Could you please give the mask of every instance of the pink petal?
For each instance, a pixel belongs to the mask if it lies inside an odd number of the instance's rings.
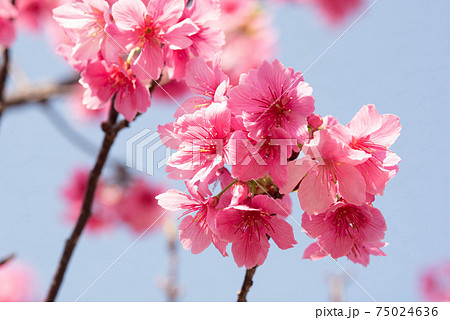
[[[320,248],[318,244],[315,242],[314,242],[305,249],[302,259],[308,259],[312,260],[312,261],[321,259],[327,256],[328,254]]]
[[[169,28],[165,35],[165,42],[169,45],[169,49],[176,50],[184,49],[192,45],[192,40],[188,37],[200,30],[190,19],[186,19],[181,22],[174,25]]]
[[[289,223],[282,219],[276,218],[272,218],[269,222],[271,228],[268,229],[268,233],[280,249],[285,250],[293,247],[297,243],[294,237],[293,230],[292,226]]]
[[[186,216],[182,221],[179,226],[179,234],[180,240],[184,249],[187,250],[191,249],[191,254],[198,254],[205,250],[211,243],[211,238],[210,231],[206,228],[202,228],[200,225],[201,222],[197,223],[192,216]]]
[[[133,66],[133,70],[139,80],[143,81],[150,80],[156,80],[160,77],[161,71],[164,66],[163,54],[161,49],[156,43],[152,42],[146,44],[143,48],[138,58],[134,61]]]
[[[304,177],[313,167],[317,165],[316,161],[303,157],[303,158],[288,162],[287,169],[287,175],[288,179],[285,185],[279,189],[281,194],[287,194],[291,192]]]
[[[158,201],[158,204],[165,209],[172,211],[180,210],[190,205],[196,205],[199,203],[185,194],[177,190],[171,189],[166,192],[155,197]]]
[[[125,30],[129,30],[145,24],[144,19],[147,13],[146,8],[142,1],[136,0],[120,0],[115,3],[112,7],[112,14],[117,25],[121,29]]]
[[[335,172],[337,177],[339,188],[339,192],[347,202],[357,205],[364,203],[366,196],[366,186],[365,181],[362,175],[356,168],[351,165],[345,164],[340,164],[335,167]]]
[[[310,171],[299,185],[298,195],[302,209],[309,214],[316,214],[324,212],[336,201],[336,186],[330,178],[328,169],[324,166],[318,166]]]
[[[262,265],[266,259],[270,245],[265,235],[260,241],[255,241],[249,242],[247,238],[243,237],[232,244],[232,249],[233,257],[236,263],[239,268],[245,266],[248,270],[256,265]]]
[[[367,136],[379,129],[380,129],[381,125],[381,117],[374,105],[364,105],[360,110],[348,124],[347,126],[349,127],[353,136],[357,139],[359,139]]]
[[[387,147],[385,148],[390,148],[391,146],[396,140],[400,134],[402,128],[400,124],[399,117],[394,115],[388,114],[381,115],[382,119],[381,128],[370,135],[371,141],[375,143]]]

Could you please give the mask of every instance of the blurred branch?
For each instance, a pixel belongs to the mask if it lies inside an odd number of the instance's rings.
[[[255,273],[258,266],[254,266],[253,268],[249,269],[246,270],[244,281],[241,289],[238,293],[238,297],[237,302],[247,302],[247,295],[249,291],[253,284],[253,278]]]
[[[60,113],[56,110],[49,104],[43,104],[45,114],[57,130],[73,144],[78,148],[83,151],[87,154],[92,155],[97,149],[95,145],[89,140],[84,137],[69,124]]]
[[[24,90],[21,90],[6,97],[4,101],[4,109],[10,109],[14,107],[22,106],[22,105],[35,102],[40,103],[45,102],[54,97],[60,95],[66,94],[70,92],[78,81],[78,76],[77,76],[55,84],[50,84],[32,87]]]
[[[168,275],[164,288],[166,292],[167,300],[169,302],[177,302],[180,292],[178,284],[178,269],[179,263],[177,251],[177,232],[176,227],[172,221],[166,221],[165,227],[168,241],[169,262],[168,271]]]
[[[330,301],[333,302],[342,302],[346,299],[344,297],[345,287],[347,284],[347,277],[346,277],[342,274],[332,274],[328,280],[329,286],[329,291]]]
[[[66,241],[65,247],[45,301],[49,302],[54,301],[58,293],[74,250],[83,231],[92,213],[92,206],[99,179],[111,148],[119,131],[129,125],[129,121],[123,120],[117,123],[118,114],[114,107],[115,95],[112,100],[108,120],[107,122],[102,123],[102,129],[104,132],[104,138],[94,166],[90,172],[88,181],[83,200],[81,211],[79,217],[70,237]]]
[[[7,257],[1,260],[0,261],[0,266],[4,265],[5,264],[11,260],[15,258],[15,254],[12,254]]]
[[[75,129],[71,125],[57,110],[47,103],[43,103],[44,113],[56,129],[72,144],[79,149],[85,153],[90,156],[95,155],[97,148],[90,140],[86,138]],[[123,167],[122,163],[125,162],[113,157],[112,157],[115,167]]]

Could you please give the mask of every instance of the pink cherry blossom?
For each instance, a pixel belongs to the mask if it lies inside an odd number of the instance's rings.
[[[148,88],[141,83],[134,75],[128,63],[121,62],[108,66],[105,61],[96,60],[89,63],[81,74],[80,82],[86,89],[83,99],[83,103],[90,109],[98,109],[108,106],[112,97],[116,95],[114,106],[117,111],[122,114],[128,121],[132,121],[135,117],[137,113],[144,113],[150,105],[150,94]]]
[[[245,181],[262,178],[268,173],[279,187],[285,186],[288,176],[287,160],[291,155],[293,150],[298,151],[297,143],[297,139],[291,139],[288,133],[283,128],[273,128],[270,139],[259,139],[255,141],[250,138],[245,132],[240,130],[233,133],[228,144],[227,149],[229,153],[228,157],[232,165],[232,175],[238,179]]]
[[[423,296],[427,301],[434,302],[443,301],[450,302],[450,261],[444,261],[440,263],[430,267],[422,274],[420,279],[421,291]]]
[[[256,70],[250,70],[248,74],[242,75],[238,85],[230,89],[228,107],[237,115],[241,115],[244,121],[244,125],[249,132],[250,137],[254,139],[264,138],[270,135],[273,128],[281,128],[285,130],[291,138],[297,138],[302,135],[298,128],[307,123],[306,119],[314,110],[314,99],[312,96],[312,89],[307,83],[303,81],[303,75],[299,72],[295,73],[292,68],[285,68],[279,60],[275,59],[272,63],[265,62]]]
[[[14,261],[9,261],[0,266],[0,302],[27,302],[35,300],[36,298],[37,281],[35,272],[29,265],[12,260]]]
[[[217,55],[221,53],[221,49],[225,42],[225,36],[218,23],[220,16],[220,6],[218,0],[199,0],[193,1],[192,6],[185,8],[181,20],[190,19],[200,30],[189,37],[193,44],[184,50],[165,50],[168,57],[167,64],[170,78],[181,80],[185,76],[186,66],[191,57],[199,57],[207,61],[211,61]]]
[[[201,109],[192,114],[186,114],[178,119],[174,125],[177,129],[171,133],[182,143],[177,147],[178,151],[172,155],[167,164],[166,170],[171,178],[176,179],[189,179],[191,183],[199,185],[204,193],[206,187],[216,175],[218,170],[223,167],[227,157],[225,145],[230,131],[230,112],[225,103],[213,103],[207,108]]]
[[[15,27],[13,19],[17,17],[18,13],[16,8],[13,6],[9,0],[0,0],[0,45],[3,46],[8,47],[12,44],[15,39],[16,33]]]
[[[292,162],[288,163],[288,180],[285,186],[280,189],[283,194],[289,192],[301,181],[298,191],[298,195],[302,209],[309,214],[317,214],[325,211],[334,203],[338,200],[337,196],[344,199],[351,204],[360,205],[366,201],[366,186],[364,178],[361,173],[355,166],[364,162],[371,156],[363,151],[350,148],[342,137],[348,138],[350,134],[347,128],[340,125],[336,125],[329,129],[320,130],[314,133],[314,138],[303,146],[302,150],[307,156]]]
[[[183,210],[184,212],[181,217],[183,218],[179,226],[179,237],[184,249],[189,250],[194,254],[198,254],[205,250],[212,242],[223,256],[227,256],[226,248],[227,242],[221,240],[215,233],[216,227],[215,217],[216,215],[217,198],[210,198],[206,199],[193,188],[189,188],[191,197],[177,190],[171,189],[164,193],[157,196],[158,204],[165,209],[171,211]]]
[[[102,58],[110,62],[116,62],[121,48],[117,42],[121,38],[118,30],[112,19],[108,2],[103,0],[81,0],[79,1],[70,1],[58,7],[53,10],[54,18],[66,32],[71,39],[73,45],[71,53],[75,61],[94,59],[97,58],[99,51]]]
[[[112,6],[112,14],[119,29],[126,35],[123,39],[127,39],[123,44],[127,50],[133,50],[137,47],[141,51],[133,63],[133,69],[140,79],[155,80],[159,78],[164,65],[164,56],[162,46],[166,46],[171,50],[179,50],[184,49],[192,45],[193,43],[189,36],[193,35],[200,30],[190,19],[186,19],[179,21],[183,13],[185,6],[184,0],[161,0],[149,1],[147,6],[140,0],[119,0]]]
[[[161,188],[148,183],[143,179],[135,179],[127,189],[125,194],[118,205],[119,218],[135,232],[141,233],[147,230],[154,230],[158,228],[164,220],[164,212],[159,205],[155,197],[162,192]]]
[[[270,245],[267,236],[270,236],[280,249],[286,250],[293,247],[297,242],[295,241],[292,228],[285,220],[290,211],[281,200],[271,198],[265,195],[256,195],[246,204],[231,206],[217,212],[216,223],[218,233],[221,239],[232,243],[232,251],[234,259],[239,268],[243,266],[249,269],[257,265],[262,265],[266,259]]]
[[[19,12],[18,19],[18,23],[22,26],[26,28],[31,31],[37,31],[47,23],[51,17],[52,11],[58,4],[59,0],[16,0],[15,3]]]
[[[302,219],[302,227],[310,238],[317,238],[317,241],[309,246],[305,251],[303,258],[314,260],[322,258],[329,255],[334,259],[345,256],[354,262],[367,266],[370,259],[370,255],[381,256],[386,255],[379,249],[387,244],[382,242],[387,229],[385,221],[380,211],[372,206],[364,204],[360,206],[356,206],[343,202],[338,202],[330,207],[326,212],[315,215],[311,215],[304,213]]]
[[[338,23],[342,21],[349,15],[359,8],[360,8],[363,3],[363,0],[300,0],[302,1],[311,2],[317,5],[324,16],[329,22],[334,23]]]
[[[278,2],[294,2],[304,5],[302,4],[310,5],[317,8],[323,16],[329,23],[336,24],[341,22],[347,17],[351,14],[355,12],[365,2],[362,0],[275,0]]]
[[[121,198],[121,190],[114,186],[108,186],[101,180],[98,185],[93,204],[92,215],[87,224],[87,231],[93,233],[97,233],[112,229],[117,217],[116,208]],[[85,190],[86,189],[89,175],[89,171],[85,169],[76,169],[66,184],[63,188],[62,193],[67,205],[64,215],[64,220],[74,225],[78,218],[81,210]]]
[[[226,42],[222,49],[222,53],[221,57],[223,70],[230,78],[231,84],[237,84],[239,80],[240,75],[247,72],[253,68],[257,68],[263,61],[274,57],[277,39],[277,35],[272,24],[272,18],[259,1],[251,0],[220,0],[221,10],[220,25],[225,33]]]
[[[175,117],[179,117],[186,113],[192,113],[201,108],[206,108],[214,102],[222,102],[227,100],[226,94],[229,86],[229,79],[220,67],[220,60],[216,59],[211,63],[211,67],[203,58],[192,58],[187,64],[186,83],[190,90],[197,95],[189,99],[181,105],[174,115]]]
[[[400,161],[400,158],[390,150],[388,150],[400,134],[401,126],[398,117],[390,114],[380,115],[377,111],[374,105],[365,105],[361,109],[347,125],[352,136],[352,140],[348,142],[352,148],[357,150],[361,150],[371,155],[370,159],[356,167],[362,174],[366,182],[367,192],[373,195],[382,195],[387,182],[397,173],[398,169],[397,165]]]

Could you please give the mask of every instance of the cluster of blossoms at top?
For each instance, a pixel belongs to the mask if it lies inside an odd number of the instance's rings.
[[[162,187],[155,186],[140,178],[125,177],[121,176],[107,181],[104,179],[100,180],[95,195],[92,211],[92,215],[87,224],[87,231],[93,233],[101,233],[114,230],[117,226],[126,226],[130,231],[140,234],[148,229],[155,230],[162,224],[164,210],[159,206],[155,197],[163,191]],[[75,223],[79,216],[86,187],[88,182],[89,170],[81,168],[75,170],[66,184],[63,188],[62,195],[66,202],[66,208],[64,214],[64,219],[70,223]],[[120,171],[121,175],[125,174]]]
[[[79,99],[88,110],[106,110],[112,98],[116,94],[115,108],[129,120],[133,119],[137,113],[144,113],[150,105],[149,87],[154,86],[156,80],[162,89],[156,90],[156,97],[181,97],[188,92],[185,81],[186,64],[192,57],[200,57],[208,62],[220,55],[224,70],[233,83],[237,83],[240,74],[258,66],[262,61],[273,56],[276,39],[270,18],[257,0],[199,0],[190,2],[182,0],[120,0],[116,1],[94,0],[75,1],[69,1],[54,10],[54,17],[64,31],[64,36],[57,35],[61,42],[57,50],[81,76],[80,82],[84,89],[74,91],[75,98]],[[75,109],[78,116],[89,119],[104,112],[80,112],[79,102],[75,102]]]
[[[17,26],[25,30],[34,32],[46,27],[51,27],[51,10],[66,0],[17,0],[13,1],[9,0],[0,0],[0,46],[10,47],[16,38],[17,30]]]
[[[184,247],[197,254],[213,243],[223,256],[227,256],[226,245],[232,243],[231,250],[237,265],[249,268],[265,262],[271,239],[282,249],[287,249],[296,244],[291,225],[286,221],[291,211],[288,193],[297,191],[303,211],[302,228],[310,237],[318,239],[305,250],[304,258],[317,259],[330,255],[334,258],[346,256],[353,261],[367,266],[370,255],[385,255],[381,250],[386,226],[383,215],[371,205],[376,195],[382,195],[387,182],[397,173],[400,158],[388,149],[400,134],[399,118],[393,115],[380,115],[373,105],[364,106],[346,126],[339,124],[335,118],[329,116],[322,118],[314,113],[314,100],[311,87],[304,80],[302,74],[282,65],[280,61],[264,62],[258,68],[241,75],[237,85],[232,86],[228,77],[220,68],[220,60],[208,63],[198,57],[187,64],[187,83],[196,95],[185,102],[175,113],[175,121],[159,127],[161,137],[165,144],[176,151],[168,161],[166,169],[170,178],[184,180],[190,195],[172,189],[157,197],[161,206],[168,210],[185,210],[178,234]],[[223,190],[213,197],[213,190],[219,182]]]
[[[102,0],[84,0],[74,2],[70,1],[53,10],[55,19],[66,33],[66,42],[60,45],[58,50],[76,70],[81,73],[81,83],[85,89],[83,103],[90,109],[99,109],[107,106],[115,95],[115,109],[131,122],[138,113],[144,113],[150,105],[150,96],[149,87],[165,76],[171,79],[184,79],[186,63],[193,57],[201,57],[206,60],[212,60],[224,43],[224,35],[222,30],[215,25],[220,12],[220,6],[218,0],[197,0],[189,7],[184,0],[153,0],[149,1],[131,0],[108,1]]]

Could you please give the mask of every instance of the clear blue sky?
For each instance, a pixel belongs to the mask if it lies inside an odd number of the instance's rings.
[[[403,130],[393,149],[402,159],[399,173],[388,185],[385,196],[377,198],[374,205],[382,211],[388,223],[386,257],[374,257],[367,269],[340,258],[341,263],[377,301],[418,301],[417,275],[429,264],[450,258],[448,229],[450,221],[449,208],[449,132],[448,127],[450,92],[450,40],[448,36],[450,4],[448,0],[436,0],[431,3],[417,0],[380,1],[306,73],[305,78],[313,87],[317,114],[332,114],[346,124],[363,104],[374,103],[381,113],[394,113],[400,116]],[[70,229],[60,221],[64,205],[58,193],[72,168],[81,164],[91,166],[94,159],[71,146],[54,128],[37,105],[5,113],[0,129],[0,196],[1,202],[0,257],[14,251],[20,258],[34,265],[41,277],[42,291],[46,291]],[[303,251],[312,241],[294,225],[298,246],[283,252],[273,245],[264,266],[258,268],[249,297],[250,301],[326,301],[328,297],[326,278],[342,270],[329,258],[314,262],[300,259]],[[166,298],[154,283],[167,272],[166,242],[162,233],[153,233],[138,242],[84,297],[84,301],[162,301]],[[231,258],[224,259],[212,247],[198,256],[180,249],[180,282],[184,290],[182,301],[234,301],[243,279],[244,269],[238,269]],[[303,72],[345,29],[331,30],[310,10],[289,6],[277,11],[275,22],[280,34],[279,58],[286,65]],[[77,248],[59,296],[59,301],[74,301],[137,237],[127,232],[120,231],[100,237],[84,235]],[[22,37],[14,49],[14,55],[31,79],[53,80],[69,72],[64,63],[53,55],[42,40]],[[157,125],[171,121],[171,104],[155,104],[146,115],[139,118],[130,129],[122,131],[113,151],[116,156],[124,159],[126,139],[144,128],[155,129]],[[370,301],[369,297],[350,279],[345,291],[347,301]],[[100,129],[76,123],[81,133],[99,145],[101,135]],[[181,188],[181,184],[167,181],[162,171],[147,179]],[[301,210],[294,196],[293,217],[300,222]],[[58,100],[54,105],[68,115],[66,101]]]

